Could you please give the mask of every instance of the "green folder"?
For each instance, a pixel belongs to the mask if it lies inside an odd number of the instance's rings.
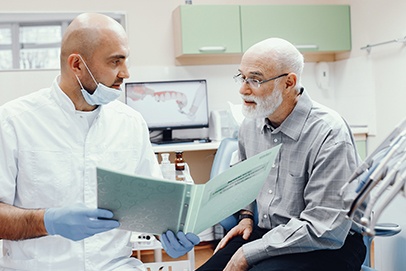
[[[219,222],[254,201],[268,176],[281,145],[260,153],[244,161],[237,164],[216,176],[204,184],[192,184],[181,182],[128,174],[101,168],[97,168],[98,191],[98,207],[110,210],[114,213],[114,218],[120,222],[120,228],[132,231],[155,234],[161,234],[169,229],[175,232],[180,231],[198,234]]]

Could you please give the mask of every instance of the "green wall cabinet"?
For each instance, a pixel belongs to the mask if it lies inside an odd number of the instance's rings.
[[[212,64],[207,62],[210,58],[223,64],[239,63],[242,55],[251,45],[270,37],[281,37],[293,43],[305,56],[305,61],[335,61],[335,53],[351,50],[351,37],[350,6],[346,5],[209,5],[182,5],[174,10],[173,14],[175,45],[175,55],[178,60],[187,58],[193,62],[186,64]],[[201,63],[202,59],[206,63]]]
[[[367,144],[366,140],[355,140],[356,145],[357,149],[358,152],[362,160],[364,160],[366,158],[367,154]]]
[[[245,51],[254,44],[269,37],[278,37],[283,38],[291,42],[301,51],[334,52],[351,50],[350,6],[346,5],[248,5],[241,8],[242,49]]]
[[[176,46],[177,52],[177,56],[181,55],[200,54],[219,54],[242,53],[241,42],[240,13],[240,7],[237,5],[181,5],[174,12],[175,38],[177,38]]]

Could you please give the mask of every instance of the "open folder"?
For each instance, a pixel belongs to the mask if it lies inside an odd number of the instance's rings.
[[[161,234],[167,230],[189,232],[198,234],[246,206],[255,200],[267,177],[281,146],[281,144],[273,148],[260,153],[236,165],[216,176],[204,184],[191,184],[183,182],[126,174],[105,169],[97,168],[98,189],[98,207],[110,210],[114,213],[114,218],[120,222],[120,229],[155,234]]]

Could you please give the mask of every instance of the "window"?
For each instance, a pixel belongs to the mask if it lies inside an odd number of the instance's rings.
[[[3,26],[0,25],[0,68],[1,70],[6,69],[12,69],[12,63],[11,36],[11,27],[5,25]]]
[[[69,24],[79,13],[0,13],[0,71],[5,70],[49,69],[59,69],[60,65],[59,57],[60,53],[60,44],[64,31]],[[104,13],[113,18],[123,25],[126,21],[123,13]]]
[[[28,25],[21,25],[19,29],[20,45],[19,64],[19,68],[24,69],[39,69],[44,68],[55,69],[59,68],[59,61],[60,45],[62,34],[61,25],[46,25],[42,26]]]

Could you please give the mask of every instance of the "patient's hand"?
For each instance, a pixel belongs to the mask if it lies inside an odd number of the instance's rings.
[[[250,236],[253,230],[253,224],[254,224],[253,220],[247,218],[240,221],[240,223],[238,224],[229,231],[221,240],[214,251],[214,253],[223,248],[224,248],[229,241],[236,236],[241,235],[242,235],[243,239],[247,240]]]

